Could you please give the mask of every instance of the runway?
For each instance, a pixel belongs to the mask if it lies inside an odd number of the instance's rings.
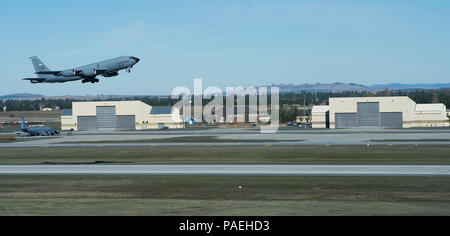
[[[13,165],[7,166],[0,166],[0,175],[165,175],[169,176],[174,175],[210,176],[214,175],[231,176],[450,176],[450,166],[404,165]]]
[[[344,130],[334,130],[282,128],[278,133],[272,134],[261,134],[258,129],[245,129],[233,128],[227,129],[218,128],[214,129],[185,130],[151,131],[107,131],[103,132],[95,131],[76,132],[70,136],[66,134],[55,137],[17,137],[16,141],[0,143],[0,148],[7,147],[95,147],[99,146],[110,147],[173,146],[203,146],[205,147],[213,145],[218,146],[262,146],[271,145],[275,146],[330,145],[365,145],[369,142],[372,145],[450,145],[450,128],[406,129],[366,129]],[[201,141],[195,142],[195,139],[210,139],[209,143]]]

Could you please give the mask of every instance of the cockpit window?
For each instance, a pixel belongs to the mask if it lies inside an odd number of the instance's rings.
[[[139,58],[135,57],[131,57],[128,59],[136,60],[134,61],[138,62],[141,60]]]

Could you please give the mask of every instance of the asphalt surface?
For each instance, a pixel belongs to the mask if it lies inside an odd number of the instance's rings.
[[[213,175],[234,176],[450,176],[450,166],[402,165],[12,165],[8,166],[0,166],[0,175],[202,175],[209,176]]]
[[[399,144],[436,145],[450,145],[450,128],[428,128],[406,129],[358,129],[338,130],[285,128],[280,128],[279,132],[272,134],[261,134],[258,129],[240,129],[236,128],[224,129],[220,128],[212,129],[176,129],[164,131],[155,130],[137,131],[74,132],[72,136],[65,134],[54,137],[18,137],[15,142],[4,143],[0,143],[0,147],[67,147],[90,146],[156,146],[206,146],[215,145],[219,146],[266,145],[364,145],[368,142],[374,145]],[[191,142],[197,138],[213,138],[219,140],[216,142]],[[179,141],[175,142],[163,140],[173,138],[190,140],[190,142],[183,143]],[[158,140],[157,144],[151,140]],[[226,142],[226,140],[233,140],[233,142]],[[144,142],[149,139],[151,142]]]

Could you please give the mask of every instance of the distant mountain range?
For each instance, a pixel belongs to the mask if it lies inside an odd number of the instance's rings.
[[[361,92],[365,91],[372,92],[382,91],[387,88],[392,91],[395,90],[406,90],[410,91],[439,89],[450,88],[450,83],[442,84],[427,84],[423,83],[415,84],[402,84],[398,83],[384,84],[377,84],[368,86],[360,84],[350,83],[341,83],[337,82],[335,83],[320,84],[322,83],[296,85],[290,84],[285,84],[266,86],[269,87],[279,87],[281,93],[292,93],[305,91],[310,92],[339,92],[354,91]],[[17,94],[13,94],[0,96],[0,100],[14,99],[21,100],[36,100],[44,98],[47,99],[63,99],[86,100],[101,100],[122,99],[140,97],[144,97],[147,95],[105,95],[83,96],[46,96],[38,94],[21,93]],[[167,96],[151,96],[154,97],[169,97]]]
[[[450,88],[450,83],[442,84],[426,84],[422,83],[416,84],[408,84],[390,83],[392,84],[378,85],[373,85],[369,87],[380,88],[384,88],[388,87],[390,89],[437,89]]]
[[[281,93],[296,92],[300,92],[304,91],[311,92],[339,92],[354,91],[361,92],[366,91],[373,92],[382,91],[387,88],[390,90],[424,90],[437,89],[450,88],[450,83],[444,84],[401,84],[397,83],[387,84],[379,84],[367,86],[366,85],[351,83],[343,83],[335,82],[337,83],[322,84],[318,83],[314,84],[305,84],[297,85],[289,84],[273,85],[268,87],[279,87]]]
[[[42,98],[45,96],[38,94],[20,93],[16,94],[12,94],[8,95],[0,96],[0,100],[9,99],[21,99],[38,98]]]

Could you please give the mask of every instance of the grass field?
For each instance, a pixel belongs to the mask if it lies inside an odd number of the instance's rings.
[[[245,177],[235,177],[145,176],[100,176],[96,177],[72,176],[1,176],[0,181],[0,215],[264,215],[268,216],[285,215],[450,215],[450,178],[446,177]]]
[[[0,143],[9,143],[16,142],[16,136],[10,135],[0,135]]]
[[[19,121],[21,115],[22,116],[27,120],[36,121],[36,120],[41,121],[57,122],[60,121],[61,117],[61,111],[52,111],[48,112],[40,111],[15,111],[11,112],[0,112],[0,121]]]
[[[183,146],[166,147],[162,146],[146,147],[45,147],[16,148],[10,147],[0,149],[0,165],[14,164],[73,163],[113,162],[139,164],[371,164],[450,165],[450,146],[446,145],[438,146],[419,146],[407,145],[395,146],[375,145],[368,149],[362,145],[356,146],[243,146],[231,147],[211,145],[207,147]]]
[[[219,176],[0,176],[0,215],[206,215],[260,215],[264,216],[289,215],[450,215],[450,177],[260,177],[238,176],[231,177]],[[143,164],[315,164],[403,164],[450,165],[450,146],[383,146],[379,145],[368,149],[362,146],[249,146],[227,147],[216,146],[204,147],[181,146],[173,147],[86,147],[0,148],[0,165],[17,164],[88,164],[97,162]]]

